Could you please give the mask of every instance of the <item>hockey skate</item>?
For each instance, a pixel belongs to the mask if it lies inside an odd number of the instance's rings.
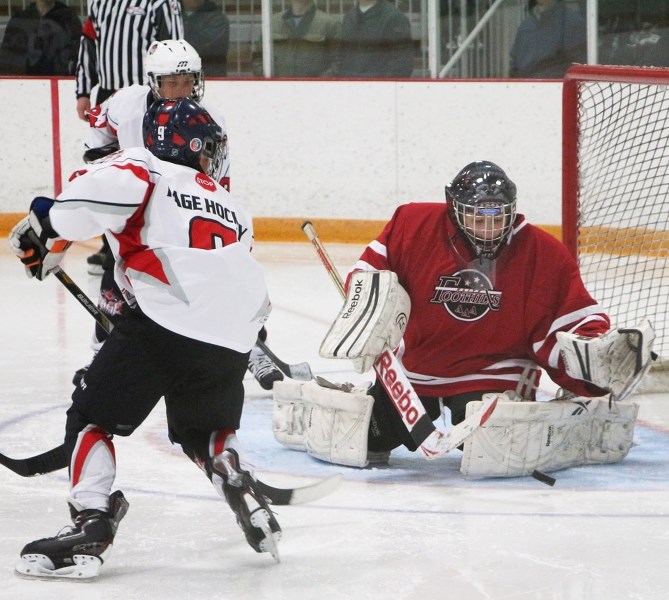
[[[89,365],[87,365],[77,370],[74,375],[72,380],[72,384],[76,387],[79,387],[82,380],[88,371]]]
[[[229,449],[217,455],[212,460],[212,482],[220,495],[224,496],[230,507],[235,514],[238,524],[243,531],[250,546],[258,553],[269,552],[276,561],[280,562],[277,543],[281,538],[281,529],[270,508],[266,498],[261,492],[255,479],[248,471],[242,469],[240,465],[239,456],[235,450]]]
[[[28,578],[43,578],[86,581],[94,579],[98,576],[100,567],[110,556],[113,542],[119,523],[126,513],[129,504],[120,490],[111,494],[109,512],[92,509],[78,510],[70,503],[70,511],[74,525],[65,528],[54,537],[40,539],[27,544],[21,552],[21,557],[16,567],[16,574]]]
[[[102,251],[90,255],[86,260],[87,262],[87,274],[95,276],[100,276],[104,273],[103,264],[105,257],[105,253]]]
[[[266,354],[258,347],[254,346],[249,357],[248,368],[254,376],[263,389],[270,390],[273,388],[274,382],[284,380],[283,374]]]
[[[86,261],[87,263],[87,273],[94,276],[102,276],[105,270],[113,267],[114,259],[107,241],[103,239],[102,246],[99,251],[87,257]]]

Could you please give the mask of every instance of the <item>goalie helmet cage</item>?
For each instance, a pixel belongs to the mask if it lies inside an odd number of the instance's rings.
[[[575,65],[566,72],[563,87],[563,192],[562,225],[563,241],[577,259],[586,287],[608,313],[614,326],[630,326],[648,316],[656,331],[655,352],[660,356],[653,369],[655,376],[648,378],[652,391],[669,391],[669,335],[667,307],[669,302],[669,69],[632,67]]]

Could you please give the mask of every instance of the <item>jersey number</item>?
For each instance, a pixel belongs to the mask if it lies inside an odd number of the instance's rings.
[[[196,217],[191,220],[190,225],[190,247],[208,250],[219,248],[238,242],[237,231],[217,221],[200,217]]]

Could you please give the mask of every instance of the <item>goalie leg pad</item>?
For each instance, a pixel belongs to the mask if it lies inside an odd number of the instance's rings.
[[[306,435],[305,402],[302,397],[302,388],[304,384],[291,381],[277,381],[273,388],[273,405],[272,428],[275,439],[285,447],[295,450],[306,451]]]
[[[313,457],[330,463],[356,467],[364,467],[368,465],[367,448],[368,433],[374,399],[363,392],[354,390],[348,392],[321,387],[315,382],[303,383],[284,381],[275,383],[273,390],[274,405],[272,423],[273,432],[276,440],[286,447],[297,450],[303,450]]]
[[[405,331],[410,312],[410,298],[398,281],[397,275],[391,271],[363,271],[355,273],[351,280],[348,294],[343,306],[320,346],[320,355],[325,358],[345,358],[354,360],[354,367],[358,372],[363,373],[371,369],[375,360],[387,346],[392,349],[398,345]]]
[[[490,419],[473,433],[465,443],[460,472],[471,477],[510,477],[531,475],[534,471],[549,472],[573,466],[618,462],[626,456],[633,442],[634,426],[638,410],[638,404],[619,402],[610,406],[607,398],[576,398],[568,401],[532,402],[500,402]],[[467,413],[476,408],[477,402],[469,402]]]
[[[644,371],[650,364],[652,357],[652,347],[655,336],[652,324],[645,318],[640,324],[632,328],[613,329],[601,336],[590,338],[564,332],[557,332],[558,342],[567,373],[574,378],[588,381],[618,396],[638,377],[642,376]]]

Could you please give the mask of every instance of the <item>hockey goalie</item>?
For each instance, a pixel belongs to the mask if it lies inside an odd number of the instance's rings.
[[[446,203],[417,203],[400,206],[378,237],[367,246],[347,278],[347,298],[320,346],[321,357],[352,360],[354,368],[362,374],[374,366],[377,377],[371,388],[328,389],[315,383],[285,382],[275,385],[273,427],[275,438],[282,444],[328,462],[359,467],[387,461],[391,450],[403,445],[413,452],[417,447],[389,394],[394,382],[386,380],[376,360],[386,348],[393,349],[429,417],[434,421],[444,412],[456,427],[491,393],[500,399],[492,416],[465,440],[461,471],[468,476],[517,476],[582,464],[615,462],[623,459],[632,445],[637,406],[626,399],[650,364],[654,332],[648,320],[627,328],[611,327],[608,315],[584,287],[577,265],[563,245],[516,213],[516,186],[500,167],[489,161],[477,161],[464,167],[446,187]],[[536,403],[536,394],[543,371],[563,390],[562,399]]]

